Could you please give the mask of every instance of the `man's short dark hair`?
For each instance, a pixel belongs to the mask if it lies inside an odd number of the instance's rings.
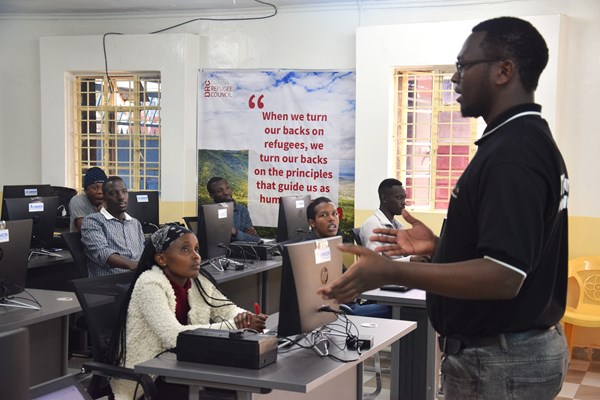
[[[112,182],[121,181],[125,182],[124,181],[120,176],[110,176],[103,182],[102,186],[102,190],[105,195],[108,191],[108,185],[114,183]]]
[[[225,178],[221,177],[213,177],[209,179],[206,186],[208,193],[213,193],[212,188],[212,186],[213,184],[222,180],[225,180]]]
[[[326,197],[319,197],[311,201],[307,208],[307,219],[311,220],[310,219],[314,220],[316,216],[316,212],[315,210],[318,205],[322,203],[332,203],[332,200]]]
[[[396,179],[392,178],[388,178],[383,180],[380,184],[378,188],[378,193],[381,195],[386,189],[390,189],[395,186],[402,186],[402,182]]]
[[[473,28],[471,32],[485,32],[485,36],[481,43],[481,47],[486,57],[513,61],[518,69],[521,83],[525,91],[529,93],[533,92],[537,87],[540,75],[548,63],[548,50],[545,40],[532,24],[522,19],[511,17],[500,17],[481,22]]]

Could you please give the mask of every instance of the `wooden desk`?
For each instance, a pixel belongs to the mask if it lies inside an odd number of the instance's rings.
[[[426,292],[414,288],[406,292],[399,292],[376,289],[362,293],[361,298],[392,306],[392,319],[416,321],[419,325],[414,333],[401,342],[397,342],[392,345],[392,376],[390,392],[390,399],[412,399],[435,400],[435,394],[437,389],[436,378],[436,334],[429,321],[426,308]]]
[[[7,307],[0,307],[0,331],[5,331],[27,326],[29,333],[30,357],[30,378],[32,386],[67,374],[68,348],[68,315],[82,310],[74,293],[70,292],[54,291],[35,289],[26,289],[41,305],[41,310],[26,309]],[[21,298],[29,298],[25,292],[16,296]]]
[[[237,400],[262,399],[260,400],[308,398],[313,400],[337,398],[341,399],[362,398],[362,362],[381,349],[395,342],[416,328],[416,322],[349,316],[350,320],[354,322],[360,332],[374,336],[374,346],[360,355],[355,351],[337,349],[331,344],[329,348],[330,352],[343,359],[352,361],[345,363],[326,357],[322,358],[310,349],[300,349],[278,354],[277,362],[261,369],[256,370],[177,361],[172,353],[139,364],[134,367],[135,372],[162,375],[166,380],[190,386],[190,399],[198,398],[198,392],[201,387],[216,387],[232,389],[238,392]],[[376,325],[371,327],[361,326],[361,323]],[[263,392],[273,390],[267,394],[257,394]],[[344,342],[344,338],[336,338],[340,340]]]
[[[253,304],[258,301],[262,308],[262,312],[267,313],[278,312],[280,283],[280,268],[282,265],[282,257],[277,257],[270,260],[261,260],[250,263],[249,261],[243,270],[238,271],[230,269],[223,271],[219,271],[210,264],[204,265],[203,268],[213,276],[225,294],[235,303],[241,307],[253,311]]]

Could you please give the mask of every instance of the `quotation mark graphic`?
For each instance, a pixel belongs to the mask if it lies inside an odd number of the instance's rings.
[[[255,94],[251,95],[248,101],[248,104],[249,108],[253,109],[256,107],[260,108],[258,109],[262,109],[264,108],[264,104],[263,101],[264,95],[260,95],[255,103],[254,98],[255,100]]]

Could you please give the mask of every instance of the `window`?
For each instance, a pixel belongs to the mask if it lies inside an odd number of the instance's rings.
[[[471,118],[463,118],[460,112],[460,105],[456,102],[451,79],[453,72],[449,66],[446,71],[424,71],[396,70],[395,75],[395,111],[396,177],[405,185],[408,204],[418,209],[427,210],[447,210],[451,191],[477,149],[473,143],[477,136],[477,121]]]
[[[130,190],[160,190],[160,98],[161,84],[159,75],[110,75],[110,83],[104,75],[86,76],[78,75],[74,86],[75,122],[75,138],[74,142],[75,162],[75,174],[77,185],[81,185],[83,176],[89,167],[96,166],[103,168],[108,176],[117,175],[123,178]]]

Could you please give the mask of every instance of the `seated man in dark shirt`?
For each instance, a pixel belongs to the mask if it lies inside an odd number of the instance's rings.
[[[84,192],[72,197],[69,203],[70,221],[70,232],[80,232],[84,217],[90,214],[97,212],[102,208],[104,199],[102,189],[102,184],[106,181],[107,177],[104,171],[98,167],[92,167],[86,171],[83,182]]]
[[[207,186],[208,193],[215,203],[233,202],[234,205],[233,216],[232,241],[237,241],[258,242],[261,240],[253,226],[248,210],[246,207],[236,202],[235,201],[232,196],[232,191],[227,180],[221,177],[213,177],[208,181]]]
[[[312,240],[322,238],[337,236],[339,225],[339,217],[336,205],[328,197],[320,197],[313,200],[307,208],[307,216],[310,229],[310,233],[305,240]],[[346,303],[352,310],[355,315],[384,318],[391,318],[391,307],[379,304],[371,303],[361,303],[359,299],[357,302]]]

